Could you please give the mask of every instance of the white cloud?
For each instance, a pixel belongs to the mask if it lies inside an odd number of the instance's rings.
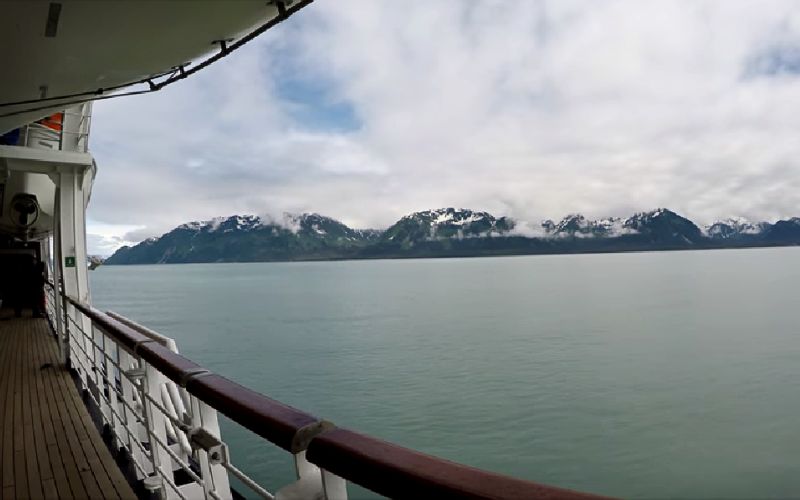
[[[125,236],[140,230],[144,229],[144,226],[138,226],[122,225],[98,223],[89,219],[87,222],[87,247],[89,255],[97,255],[106,256],[110,255],[118,248],[123,245],[135,243]]]
[[[665,205],[702,223],[734,214],[758,220],[798,215],[800,179],[797,120],[800,98],[796,52],[800,46],[800,4],[789,1],[599,1],[515,2],[454,0],[391,2],[349,0],[345,2],[315,2],[291,20],[206,71],[157,95],[100,103],[95,108],[93,147],[100,165],[91,216],[110,224],[144,225],[153,235],[185,221],[235,213],[316,211],[358,226],[384,226],[412,211],[443,206],[464,206],[534,220],[580,211],[590,216],[621,215]],[[344,105],[358,121],[353,127],[334,111],[323,120],[316,109]],[[294,94],[287,98],[286,78]]]

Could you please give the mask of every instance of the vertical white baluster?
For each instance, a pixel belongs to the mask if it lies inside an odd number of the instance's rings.
[[[112,361],[119,363],[119,345],[109,337],[103,334],[104,344],[106,348],[106,354],[109,356],[106,360],[106,370],[108,381],[109,403],[112,411],[110,412],[111,422],[110,426],[113,436],[113,446],[117,449],[122,448],[122,435],[120,431],[121,424],[120,417],[122,415],[117,392],[118,386],[116,380],[118,370],[114,365]],[[122,377],[121,372],[118,376]]]
[[[197,449],[197,456],[200,466],[201,476],[204,482],[206,491],[212,491],[220,498],[227,500],[232,499],[228,475],[221,462],[228,457],[211,457],[205,450]],[[192,416],[192,429],[201,428],[221,442],[217,411],[194,397],[190,397]]]
[[[172,420],[167,420],[167,431],[171,438],[179,444],[175,452],[182,460],[187,461],[187,456],[192,452],[187,436],[179,426],[174,424]],[[175,384],[168,380],[162,387],[161,394],[162,404],[171,418],[177,420],[182,423],[185,423],[183,416],[183,411],[179,412],[176,408],[174,400],[172,398],[172,392],[169,388]],[[175,394],[178,394],[176,389]]]
[[[167,387],[169,394],[170,400],[178,416],[178,419],[185,423],[186,409],[183,400],[175,383],[171,381],[167,382]]]
[[[131,408],[136,408],[137,405],[135,396],[137,389],[128,377],[123,373],[121,377],[122,389],[122,397],[127,404],[122,407],[124,418],[125,444],[132,460],[147,472],[152,472],[150,462],[137,444],[132,441],[135,438],[142,442],[144,437],[140,431],[143,428],[136,418],[135,411]],[[127,372],[138,367],[138,363],[134,359],[125,349],[119,349],[119,363],[123,371]],[[142,479],[140,468],[136,468],[137,479]]]
[[[176,418],[176,413],[169,397],[168,391],[166,384],[162,384],[160,392],[160,398],[162,406],[167,410],[168,417]],[[165,425],[168,438],[175,442],[178,440],[177,431],[173,423],[169,418],[165,418]]]
[[[167,440],[164,415],[145,395],[148,395],[156,401],[160,398],[161,386],[166,378],[156,369],[146,362],[142,361],[145,368],[145,375],[142,381],[142,393],[141,398],[144,409],[145,417],[150,444],[151,458],[155,472],[160,476],[161,482],[160,496],[164,499],[179,498],[174,490],[162,479],[166,477],[173,481],[171,458],[159,441],[166,444]]]
[[[324,494],[326,500],[347,500],[347,485],[346,480],[323,469],[321,469]]]
[[[276,500],[299,500],[324,498],[324,491],[321,472],[317,466],[309,462],[306,458],[306,451],[293,455],[297,477],[297,481],[280,489],[276,494]]]
[[[93,358],[91,366],[95,369],[93,376],[98,392],[98,402],[100,411],[104,425],[109,425],[113,430],[113,418],[104,392],[106,373],[110,379],[111,374],[106,371],[108,364],[104,355],[105,347],[105,336],[101,330],[95,327],[93,322],[89,334],[94,342],[89,342],[90,350]],[[111,389],[109,386],[109,401],[111,397]]]
[[[88,389],[86,367],[90,367],[91,365],[85,353],[90,351],[86,346],[86,340],[83,332],[79,330],[78,326],[82,326],[82,321],[83,315],[71,304],[67,302],[66,311],[69,318],[65,321],[70,324],[68,329],[69,337],[67,344],[73,346],[70,356],[74,356],[78,359],[72,365],[78,374],[82,389]]]

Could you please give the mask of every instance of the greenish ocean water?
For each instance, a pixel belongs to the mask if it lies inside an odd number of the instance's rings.
[[[800,498],[800,248],[771,249],[460,259],[231,264],[204,264],[102,267],[91,273],[92,297],[98,307],[114,310],[177,340],[181,353],[219,373],[277,399],[343,426],[463,463],[545,483],[628,498]],[[234,462],[273,491],[292,479],[290,457],[225,421],[222,436],[231,444]],[[365,494],[354,488],[351,497]]]

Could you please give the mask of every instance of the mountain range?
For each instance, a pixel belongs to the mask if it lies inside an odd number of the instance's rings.
[[[276,217],[239,215],[183,224],[159,237],[147,239],[133,246],[123,246],[105,261],[106,265],[125,264],[282,261],[384,258],[441,257],[606,252],[799,245],[800,241],[800,218],[754,223],[738,218],[723,220],[702,228],[685,218],[666,208],[635,214],[630,217],[591,220],[579,214],[571,214],[556,222],[549,219],[533,225],[507,217],[496,217],[487,212],[465,209],[444,208],[410,213],[385,230],[353,229],[332,218],[313,213]]]

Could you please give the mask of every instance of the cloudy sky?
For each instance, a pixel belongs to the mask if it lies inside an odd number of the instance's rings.
[[[158,235],[183,222],[244,213],[320,212],[356,227],[385,227],[410,211],[449,206],[480,209],[529,221],[579,212],[591,217],[620,216],[665,205],[701,224],[732,215],[767,221],[800,213],[800,4],[795,1],[619,1],[385,0],[318,0],[296,16],[205,71],[155,94],[100,102],[94,108],[92,146],[99,168],[90,209],[89,246],[92,253],[109,254],[120,244]]]

